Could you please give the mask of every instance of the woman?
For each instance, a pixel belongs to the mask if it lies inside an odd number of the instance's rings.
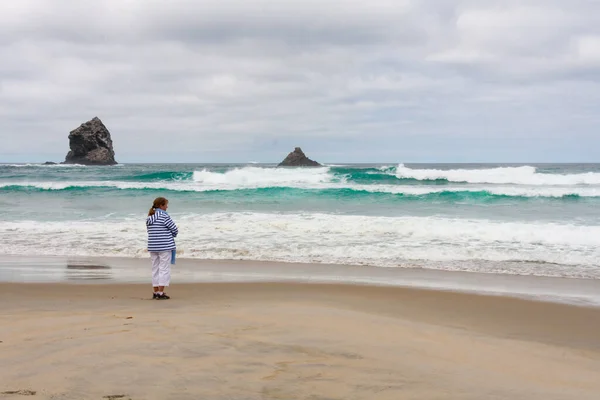
[[[164,300],[171,298],[164,291],[165,287],[169,287],[171,273],[170,268],[172,253],[176,248],[174,239],[178,233],[178,228],[166,211],[168,207],[168,199],[159,197],[154,200],[152,208],[149,211],[146,223],[148,235],[148,251],[150,252],[152,267],[153,299]]]

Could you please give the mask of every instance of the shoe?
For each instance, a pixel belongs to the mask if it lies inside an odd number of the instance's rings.
[[[161,294],[163,295],[157,295],[157,299],[160,300],[167,300],[171,298],[165,293]]]
[[[159,296],[158,293],[154,292],[153,295],[152,299],[153,298],[154,299],[158,299]]]

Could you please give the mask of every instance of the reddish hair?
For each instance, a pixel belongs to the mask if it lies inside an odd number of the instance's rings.
[[[165,198],[163,197],[159,197],[154,200],[152,208],[150,208],[148,215],[149,216],[151,216],[155,214],[155,210],[167,204],[168,202],[169,201]]]

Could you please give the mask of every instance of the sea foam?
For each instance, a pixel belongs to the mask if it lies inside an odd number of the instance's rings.
[[[317,213],[285,214],[243,212],[199,214],[172,214],[180,229],[181,235],[177,238],[178,248],[183,258],[231,259],[366,265],[385,267],[421,267],[465,271],[494,272],[572,277],[600,278],[600,271],[597,266],[600,258],[600,227],[569,224],[545,223],[503,222],[480,219],[463,219],[432,217],[388,217],[337,215]],[[123,220],[102,219],[55,222],[25,221],[5,222],[0,225],[0,233],[4,239],[0,254],[14,254],[80,256],[127,256],[138,257],[146,254],[145,247],[146,234],[143,218],[128,218]],[[501,263],[492,268],[487,262]]]
[[[387,169],[388,173],[393,174],[400,179],[407,178],[422,180],[434,180],[443,179],[453,182],[478,183],[505,184],[534,185],[600,185],[600,173],[592,172],[573,174],[555,174],[541,173],[537,172],[537,168],[532,166],[508,167],[504,167],[481,169],[451,169],[447,170],[431,169],[413,169],[407,167],[400,163],[395,169]]]

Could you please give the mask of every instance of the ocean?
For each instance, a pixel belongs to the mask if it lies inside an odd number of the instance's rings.
[[[178,259],[243,260],[421,269],[573,278],[600,279],[600,164],[493,165],[489,164],[367,164],[330,165],[314,168],[281,168],[267,164],[123,164],[112,167],[91,167],[72,165],[0,164],[1,256],[115,257],[142,258],[147,256],[145,218],[154,198],[160,196],[169,198],[169,212],[179,227]]]

